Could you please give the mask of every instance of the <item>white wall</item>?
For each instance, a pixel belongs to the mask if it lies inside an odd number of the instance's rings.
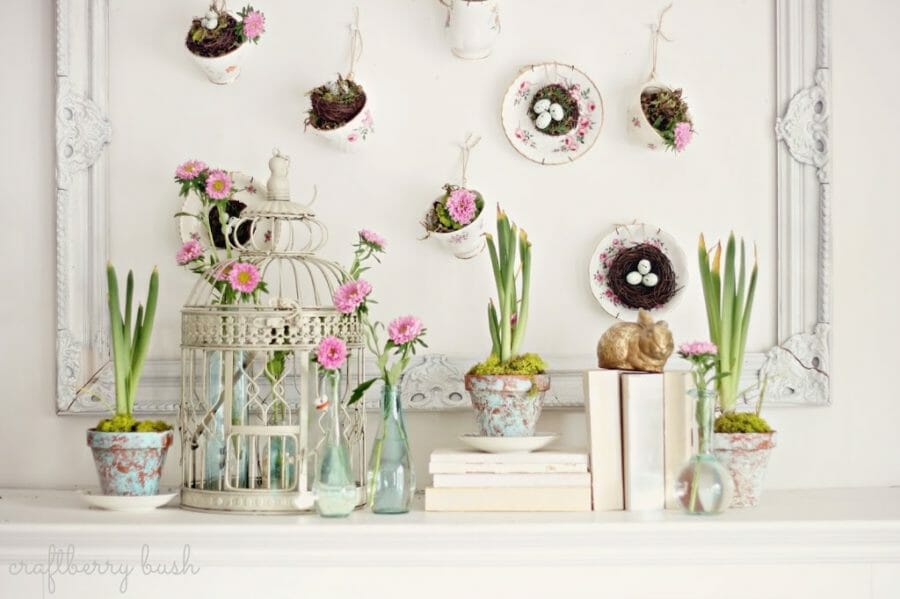
[[[438,186],[457,172],[453,142],[471,128],[486,135],[474,158],[471,181],[509,205],[538,240],[539,265],[549,280],[537,296],[531,343],[539,349],[552,343],[588,352],[607,321],[585,295],[580,276],[587,253],[610,223],[637,217],[661,222],[691,248],[697,229],[724,231],[730,221],[771,248],[772,151],[758,142],[771,135],[771,115],[751,102],[740,120],[729,119],[721,89],[735,89],[741,72],[754,84],[741,91],[771,107],[771,9],[747,2],[682,4],[672,13],[672,28],[686,33],[664,51],[661,67],[689,89],[701,132],[694,149],[676,160],[636,153],[621,146],[624,90],[646,70],[646,44],[639,40],[655,9],[638,10],[623,2],[602,5],[571,0],[575,11],[593,17],[578,20],[579,33],[566,42],[538,40],[532,3],[510,4],[505,18],[506,34],[492,61],[473,65],[449,60],[433,28],[441,20],[423,1],[403,4],[422,19],[397,20],[407,37],[368,35],[363,74],[391,74],[401,60],[410,60],[415,70],[392,79],[398,87],[421,80],[447,95],[438,102],[446,110],[459,88],[484,87],[490,109],[460,100],[466,118],[435,124],[435,130],[398,153],[390,132],[409,139],[428,119],[404,117],[405,108],[384,108],[380,154],[346,158],[312,153],[315,146],[290,123],[282,141],[273,138],[271,112],[245,102],[251,124],[259,120],[262,134],[245,133],[234,146],[167,136],[150,145],[144,116],[123,110],[130,100],[119,86],[112,89],[116,146],[111,155],[114,173],[132,168],[134,179],[114,179],[114,221],[125,213],[147,219],[161,254],[147,255],[112,238],[116,260],[138,266],[170,260],[171,251],[161,234],[173,197],[167,183],[175,162],[192,155],[260,172],[272,144],[301,159],[293,183],[297,191],[319,182],[325,220],[336,234],[329,252],[339,258],[353,229],[365,223],[393,233],[394,251],[379,277],[393,282],[410,269],[428,284],[413,289],[383,286],[382,307],[421,313],[431,329],[433,345],[451,353],[477,353],[485,342],[480,314],[489,286],[487,271],[468,263],[452,263],[431,246],[415,244],[415,217],[403,221],[394,214],[415,216]],[[897,361],[900,332],[891,294],[900,291],[895,279],[876,289],[859,287],[876,276],[874,264],[890,264],[900,249],[897,236],[872,224],[897,222],[900,215],[889,173],[900,128],[888,102],[872,103],[873,92],[888,99],[900,93],[900,83],[890,76],[900,51],[892,26],[900,17],[900,5],[868,0],[855,3],[834,2],[834,220],[835,254],[834,405],[826,409],[779,409],[767,414],[782,434],[768,479],[772,487],[900,484],[900,443],[895,431],[900,408],[889,373]],[[4,292],[0,297],[4,339],[0,352],[8,417],[0,419],[0,486],[54,486],[93,484],[94,472],[83,434],[91,419],[54,415],[53,11],[51,4],[4,1],[5,14],[19,26],[9,30],[5,60],[0,61],[0,174],[7,190],[8,223],[0,240],[4,262]],[[521,62],[551,57],[571,48],[561,59],[575,61],[599,83],[607,99],[607,124],[596,148],[576,165],[547,170],[528,164],[507,148],[495,121],[503,83]],[[301,92],[343,66],[340,50],[346,10],[324,9],[334,25],[333,51],[318,63],[275,35],[263,41],[236,90],[260,89],[260,98]],[[414,414],[411,426],[421,473],[428,450],[471,428],[469,414]],[[217,106],[212,85],[199,86],[188,62],[160,42],[156,68],[172,73],[202,106]],[[556,230],[537,203],[564,186],[556,207],[596,201],[600,209],[564,212],[570,245],[552,242]],[[263,48],[272,56],[292,54],[295,68],[278,80],[254,80],[253,60],[264,60]],[[574,413],[547,413],[541,427],[562,430],[574,445],[583,439],[582,415]],[[455,295],[461,326],[441,317],[436,298],[470,280],[485,292]],[[760,296],[769,307],[756,322],[756,350],[772,343],[772,284]],[[338,225],[338,200],[355,191],[359,221]],[[137,39],[147,23],[133,18],[127,30],[113,29],[113,48]],[[693,335],[701,307],[687,301],[677,320]],[[157,353],[175,346],[176,333],[162,326],[157,332]],[[371,78],[379,95],[400,97],[383,76]],[[383,16],[368,8],[363,22],[386,28]],[[177,453],[170,458],[166,478],[177,481]],[[181,24],[181,15],[147,14]],[[406,46],[416,49],[406,58],[393,51]],[[562,301],[571,301],[572,311],[554,311]],[[733,137],[758,150],[750,156]],[[561,301],[552,289],[573,290]],[[594,45],[591,22],[602,32]],[[176,101],[150,90],[161,103]],[[516,30],[533,32],[518,40]],[[745,31],[759,31],[758,42]]]

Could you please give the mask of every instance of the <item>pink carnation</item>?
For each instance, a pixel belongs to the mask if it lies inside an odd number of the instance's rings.
[[[249,39],[254,41],[265,32],[265,18],[264,14],[258,11],[252,10],[247,13],[243,20],[243,28],[244,36]]]
[[[391,340],[397,345],[401,345],[409,343],[417,339],[422,332],[422,324],[420,320],[413,316],[402,316],[391,321],[388,327],[388,334]]]
[[[203,162],[198,160],[190,160],[180,165],[176,169],[176,178],[187,181],[188,180],[192,180],[202,173],[203,171],[207,169],[207,165]]]
[[[343,314],[349,314],[356,310],[365,300],[372,290],[372,286],[363,279],[348,282],[342,285],[335,291],[333,300],[336,309]]]
[[[461,225],[466,225],[472,222],[476,215],[477,210],[476,201],[476,195],[473,191],[463,188],[456,188],[450,194],[446,206],[449,213],[452,219]]]
[[[711,342],[703,341],[694,341],[696,342],[684,343],[679,347],[679,354],[684,358],[710,354],[711,355],[717,354],[718,350],[717,346]]]
[[[674,145],[676,151],[683,151],[690,142],[692,138],[693,133],[690,122],[680,122],[675,126],[674,133]]]
[[[259,269],[253,264],[244,262],[234,263],[228,274],[228,280],[233,289],[239,292],[246,293],[253,293],[256,289],[260,282],[261,277]]]
[[[334,370],[341,368],[344,364],[347,358],[348,352],[347,347],[344,341],[334,336],[327,336],[322,339],[319,344],[316,351],[316,359],[318,363],[323,369]]]
[[[209,173],[206,185],[206,192],[210,198],[218,200],[225,199],[230,195],[232,188],[232,181],[230,176],[224,170],[214,170]]]
[[[176,262],[180,265],[185,265],[196,260],[202,256],[204,249],[201,243],[195,239],[191,239],[184,243],[176,255]]]
[[[359,230],[360,239],[375,249],[382,250],[386,247],[386,240],[376,232],[366,229]]]

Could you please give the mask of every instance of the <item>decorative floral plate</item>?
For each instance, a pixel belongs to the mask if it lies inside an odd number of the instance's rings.
[[[591,291],[604,310],[617,319],[631,321],[636,319],[638,310],[623,304],[610,287],[608,283],[608,274],[611,261],[620,250],[643,243],[648,243],[660,249],[670,261],[676,277],[678,289],[673,297],[665,304],[649,310],[655,319],[663,315],[674,307],[680,299],[688,282],[688,272],[685,254],[673,237],[656,226],[644,223],[636,223],[628,225],[619,225],[597,245],[590,259],[589,272]]]
[[[545,165],[564,164],[575,160],[584,154],[592,147],[600,133],[603,121],[603,103],[599,90],[586,74],[572,66],[555,63],[546,63],[524,67],[507,91],[503,101],[501,118],[506,135],[516,151],[531,160]],[[565,96],[559,97],[547,92],[560,92],[564,90]],[[542,101],[546,95],[548,101]]]

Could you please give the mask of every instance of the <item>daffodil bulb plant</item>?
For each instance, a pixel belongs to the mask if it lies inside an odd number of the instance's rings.
[[[722,243],[708,248],[702,234],[699,241],[698,254],[701,281],[705,300],[710,340],[719,348],[715,360],[717,375],[718,404],[722,414],[716,422],[716,431],[722,426],[734,428],[739,420],[755,430],[730,430],[726,432],[767,432],[771,430],[758,414],[736,415],[735,411],[738,399],[742,392],[739,387],[758,275],[758,261],[754,252],[753,265],[748,274],[745,241],[741,240],[739,246],[732,232],[724,248],[724,262]]]
[[[133,313],[134,276],[131,271],[127,274],[124,313],[121,306],[116,272],[112,264],[107,265],[108,303],[112,357],[116,395],[114,416],[100,421],[95,429],[102,432],[144,432],[163,431],[172,428],[162,421],[137,421],[133,415],[136,394],[148,352],[157,306],[159,283],[158,271],[154,268],[149,281],[146,303],[141,305]]]
[[[532,245],[526,233],[510,221],[506,213],[498,206],[497,211],[497,239],[490,234],[485,234],[497,291],[497,302],[489,301],[487,312],[489,331],[492,344],[490,357],[470,370],[471,374],[490,375],[516,374],[529,375],[543,373],[546,369],[545,363],[536,353],[521,354],[529,315],[529,300],[531,277],[531,259]]]
[[[234,199],[235,192],[239,191],[229,173],[221,169],[212,169],[200,160],[188,160],[176,168],[175,181],[180,187],[179,196],[186,197],[192,193],[196,194],[200,202],[199,213],[177,212],[175,217],[197,219],[206,238],[205,243],[200,234],[195,234],[182,245],[176,254],[177,264],[202,277],[216,290],[216,302],[223,304],[233,304],[241,301],[258,303],[261,293],[266,291],[266,285],[256,264],[237,257],[237,247],[249,241],[250,224],[239,220],[239,216],[245,205]]]
[[[526,232],[510,222],[508,215],[497,207],[497,236],[485,235],[497,290],[497,302],[490,301],[487,308],[488,323],[491,342],[491,354],[485,361],[474,366],[465,377],[465,385],[470,394],[481,434],[485,436],[532,436],[542,408],[543,397],[550,384],[544,361],[536,354],[521,352],[528,322],[532,247]]]

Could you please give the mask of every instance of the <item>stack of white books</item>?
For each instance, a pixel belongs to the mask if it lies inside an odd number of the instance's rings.
[[[426,511],[591,511],[591,484],[587,454],[563,450],[545,450],[529,453],[486,453],[468,450],[442,449],[433,451],[428,469],[433,476],[433,486],[425,490]]]

